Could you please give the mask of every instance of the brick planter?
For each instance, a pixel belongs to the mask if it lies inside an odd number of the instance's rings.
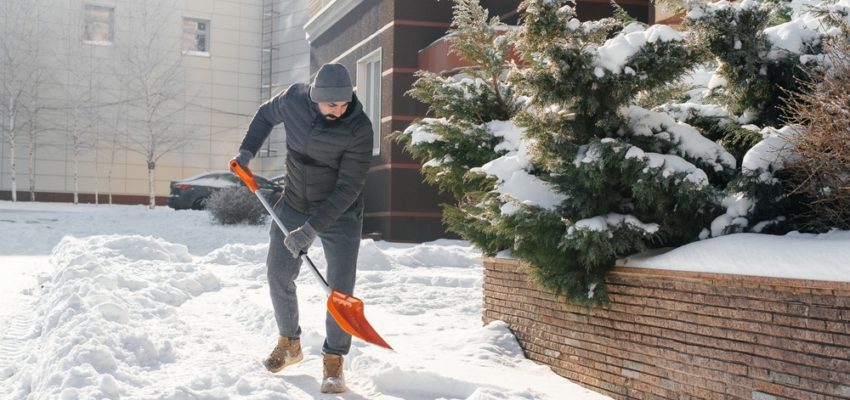
[[[850,282],[831,282],[616,267],[607,280],[611,303],[608,308],[587,308],[569,305],[530,282],[527,267],[514,260],[484,258],[484,323],[500,319],[510,325],[528,358],[549,365],[557,373],[577,383],[617,399],[850,399]]]

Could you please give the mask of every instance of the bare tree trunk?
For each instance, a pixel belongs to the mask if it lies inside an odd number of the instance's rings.
[[[78,185],[79,175],[78,161],[79,157],[77,152],[75,150],[74,155],[74,170],[73,177],[74,185],[73,204],[77,205],[79,201],[79,189]]]
[[[154,209],[155,207],[155,162],[149,160],[148,165],[149,191],[150,201],[149,209]]]
[[[99,131],[96,135],[95,144],[95,151],[94,158],[95,162],[94,179],[94,187],[95,205],[99,205],[99,145]]]
[[[8,132],[9,136],[10,150],[11,178],[11,195],[13,203],[17,201],[16,184],[16,172],[15,149],[15,118],[16,114],[15,103],[15,99],[13,96],[10,100],[9,119]]]
[[[128,103],[129,120],[133,126],[128,126],[126,150],[141,154],[147,161],[149,188],[149,207],[154,208],[156,204],[156,163],[164,155],[182,148],[191,139],[191,134],[182,123],[181,113],[190,105],[186,100],[182,64],[182,57],[172,51],[163,50],[180,46],[180,41],[164,34],[169,28],[171,21],[176,22],[173,16],[161,13],[162,7],[158,7],[159,2],[166,5],[167,1],[148,0],[144,2],[132,2],[128,10],[134,30],[146,39],[141,41],[128,36],[126,44],[118,43],[115,48],[123,50],[121,69],[123,73],[119,76],[127,93],[131,93],[138,100]]]
[[[30,128],[28,156],[29,176],[29,183],[30,201],[35,201],[35,151],[37,143],[36,142],[36,133],[37,131],[36,120],[32,120],[30,124]]]
[[[114,137],[111,143],[112,149],[111,147],[110,161],[107,173],[107,180],[108,202],[111,206],[113,203],[112,179],[112,175],[115,161],[115,154],[117,141]],[[115,135],[114,131],[112,135]]]

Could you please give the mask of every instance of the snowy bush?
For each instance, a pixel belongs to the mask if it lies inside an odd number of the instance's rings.
[[[735,157],[691,126],[677,121],[666,113],[644,109],[634,104],[639,95],[674,83],[695,65],[698,59],[679,33],[666,26],[649,26],[626,19],[621,12],[615,18],[581,23],[571,6],[550,1],[530,0],[523,2],[523,23],[514,43],[525,64],[512,75],[519,94],[531,99],[515,120],[523,129],[530,157],[524,171],[545,183],[554,202],[529,202],[515,196],[516,191],[500,191],[503,203],[500,225],[507,236],[513,238],[511,253],[534,264],[538,282],[579,302],[592,303],[605,300],[603,280],[617,258],[651,247],[680,245],[696,239],[702,229],[717,214],[719,193],[735,174]]]
[[[213,221],[220,224],[261,224],[265,222],[267,214],[263,206],[253,193],[243,186],[234,186],[220,189],[212,194],[206,202],[206,207]]]
[[[571,3],[564,0],[525,0],[520,7],[523,25],[511,30],[485,21],[486,12],[473,0],[455,0],[455,50],[476,66],[453,78],[423,73],[411,94],[431,106],[434,117],[418,121],[402,134],[414,156],[422,160],[426,179],[455,194],[459,205],[445,208],[444,217],[450,227],[490,255],[506,250],[531,264],[538,282],[575,302],[591,304],[605,301],[604,277],[618,258],[649,248],[677,246],[696,240],[741,231],[787,232],[787,216],[796,212],[797,200],[781,190],[786,168],[797,156],[786,148],[799,134],[797,128],[784,126],[787,118],[780,95],[799,92],[808,82],[800,67],[822,65],[823,40],[841,33],[823,23],[826,19],[794,3],[786,7],[769,0],[734,3],[687,1],[687,32],[681,33],[667,26],[649,26],[633,21],[615,5],[614,18],[580,22]],[[844,0],[827,6],[832,11],[843,9]],[[519,60],[509,62],[508,53]]]
[[[689,31],[694,47],[705,45],[705,51],[719,63],[703,96],[692,103],[665,105],[666,109],[679,111],[677,118],[699,127],[706,136],[719,142],[736,157],[742,167],[739,175],[729,186],[723,203],[728,211],[712,222],[711,236],[736,232],[784,233],[794,229],[806,228],[799,222],[813,198],[794,189],[793,174],[787,167],[801,158],[792,149],[796,143],[809,141],[809,132],[800,132],[799,127],[784,126],[791,121],[804,125],[794,107],[784,107],[786,100],[801,95],[819,80],[817,71],[829,71],[833,63],[826,53],[825,44],[837,38],[846,38],[850,1],[845,0],[816,3],[801,1],[784,2],[748,0],[734,3],[723,1],[708,3],[700,1],[689,2],[689,9],[684,25]]]
[[[426,74],[412,94],[430,105],[437,118],[423,120],[408,129],[413,154],[427,162],[422,167],[431,180],[454,192],[461,204],[445,214],[451,226],[490,255],[505,249],[534,265],[538,282],[575,301],[591,303],[605,301],[603,278],[616,258],[652,246],[681,244],[693,240],[717,213],[719,190],[734,174],[735,158],[690,126],[675,121],[671,116],[630,104],[640,93],[672,83],[695,64],[696,59],[679,34],[667,26],[648,26],[630,21],[620,9],[616,17],[594,22],[579,22],[572,7],[555,1],[531,0],[522,3],[524,25],[497,38],[480,33],[495,31],[481,22],[486,14],[475,1],[456,1],[456,41],[475,37],[484,38],[464,45],[479,48],[471,54],[502,56],[466,58],[481,66],[466,73],[481,80],[477,86],[460,78],[441,78]],[[505,42],[509,42],[521,62],[506,75],[500,68],[507,68]],[[487,101],[496,97],[475,95],[481,91],[510,94],[512,101]],[[463,24],[467,15],[478,15],[476,24]]]
[[[790,177],[787,189],[801,196],[806,208],[800,214],[795,215],[792,222],[796,228],[818,232],[824,232],[834,228],[850,229],[850,42],[845,38],[840,38],[829,45],[828,58],[832,67],[829,71],[809,71],[815,77],[814,82],[806,84],[804,92],[794,97],[789,104],[788,110],[801,130],[801,134],[789,139],[790,147],[797,156],[787,167]]]

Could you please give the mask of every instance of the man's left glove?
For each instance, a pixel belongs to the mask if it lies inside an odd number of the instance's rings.
[[[305,223],[303,226],[290,232],[288,236],[284,240],[285,247],[290,251],[294,258],[298,258],[303,253],[305,253],[316,237],[317,233],[309,223]]]
[[[233,158],[243,169],[247,169],[249,163],[253,157],[253,154],[249,150],[245,149],[240,149],[238,154]]]

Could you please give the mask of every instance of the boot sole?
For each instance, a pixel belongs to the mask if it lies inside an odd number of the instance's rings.
[[[278,368],[270,368],[266,366],[267,370],[271,372],[271,373],[275,373],[279,372],[285,368],[292,365],[297,363],[303,360],[303,353],[298,355],[298,356],[291,359]]]
[[[324,387],[320,388],[321,393],[330,394],[336,394],[343,393],[348,391],[348,388],[344,386],[342,387],[335,387],[331,386],[333,387]]]

